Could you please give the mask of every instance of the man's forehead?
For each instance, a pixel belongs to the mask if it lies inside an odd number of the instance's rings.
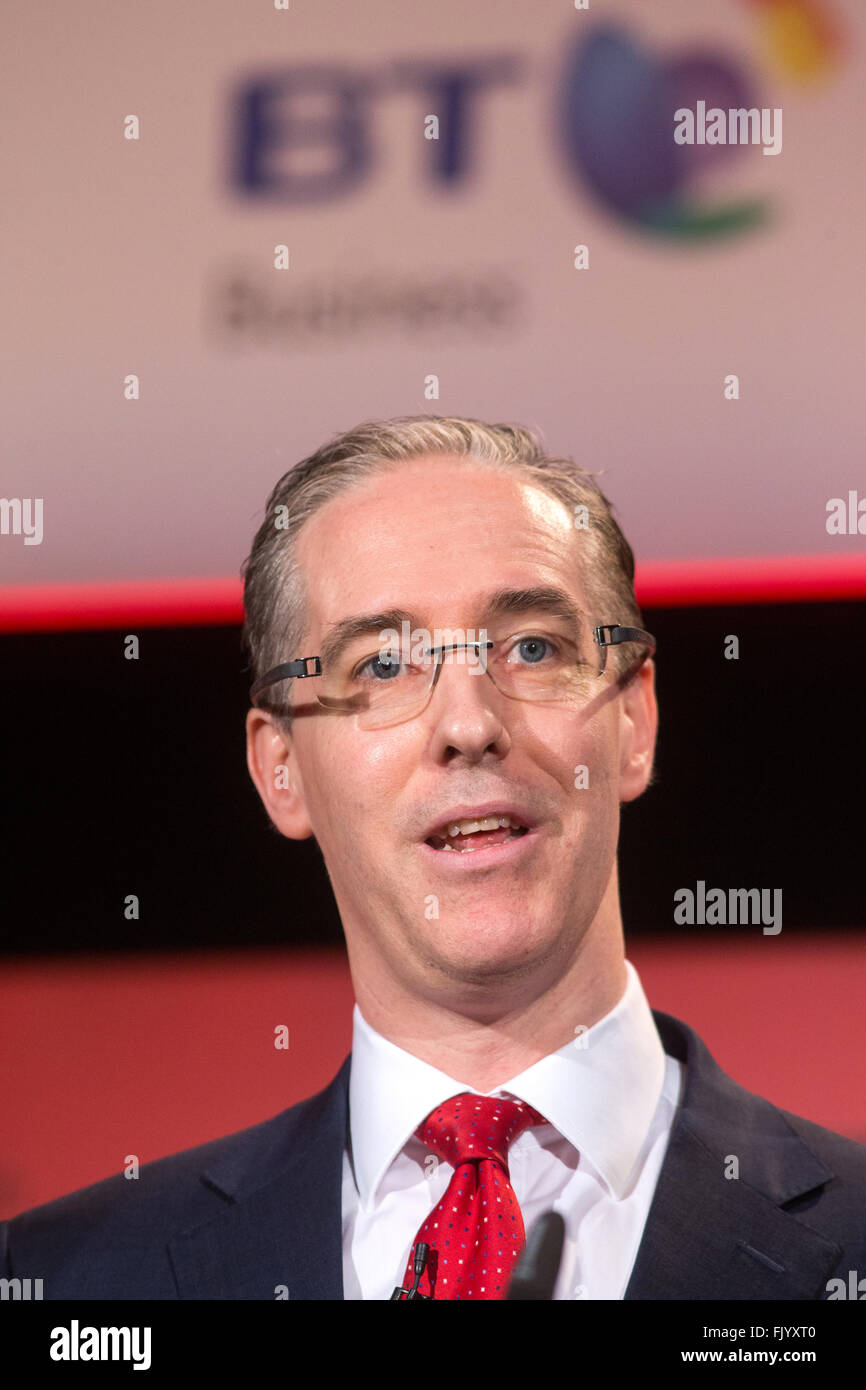
[[[441,540],[450,535],[473,532],[475,541],[491,534],[489,526],[481,531],[488,516],[495,513],[497,528],[508,526],[561,537],[572,529],[572,516],[565,502],[546,491],[536,481],[518,473],[508,473],[475,460],[461,460],[448,457],[411,460],[365,477],[346,487],[317,509],[299,534],[299,546],[316,552],[363,548],[366,537],[390,535],[394,542],[423,535]]]
[[[416,611],[433,606],[480,608],[497,588],[555,584],[570,591],[578,606],[582,601],[577,533],[565,504],[534,485],[486,468],[461,469],[461,460],[418,460],[390,473],[375,476],[337,496],[313,515],[298,536],[297,555],[304,577],[309,616],[332,622],[349,613],[399,605]],[[426,475],[423,488],[418,487],[418,471],[414,464]]]

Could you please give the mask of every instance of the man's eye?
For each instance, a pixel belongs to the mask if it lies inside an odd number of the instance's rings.
[[[368,676],[375,681],[383,682],[395,678],[400,673],[401,665],[399,655],[395,653],[379,653],[356,666],[354,674],[355,678]]]
[[[518,638],[510,650],[507,659],[511,661],[521,660],[527,664],[539,664],[544,660],[547,654],[544,649],[548,648],[550,653],[558,652],[556,645],[548,638],[538,635],[529,635]]]

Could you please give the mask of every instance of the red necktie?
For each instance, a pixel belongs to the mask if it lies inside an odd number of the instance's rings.
[[[422,1240],[430,1246],[430,1255],[417,1291],[439,1300],[504,1299],[515,1264],[526,1242],[522,1215],[509,1179],[507,1156],[509,1144],[527,1128],[548,1122],[528,1104],[465,1092],[446,1101],[427,1116],[415,1133],[433,1153],[455,1167],[447,1191],[420,1228],[411,1249],[403,1286],[412,1288],[414,1247]]]

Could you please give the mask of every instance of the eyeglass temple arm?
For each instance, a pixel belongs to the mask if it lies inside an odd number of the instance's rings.
[[[322,675],[321,657],[316,656],[296,659],[277,666],[266,673],[251,685],[249,693],[251,698],[268,686],[284,679],[291,678],[303,678]],[[315,668],[309,671],[307,667],[312,662]]]
[[[650,633],[642,629],[617,625],[604,625],[594,628],[595,639],[600,646],[620,644],[629,641],[639,642],[656,648],[656,640]]]

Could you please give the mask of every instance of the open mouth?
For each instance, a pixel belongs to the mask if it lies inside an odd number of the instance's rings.
[[[432,848],[444,852],[468,854],[477,850],[505,844],[529,833],[526,826],[508,816],[491,815],[482,819],[457,821],[443,828],[443,833],[431,835],[425,842]]]

